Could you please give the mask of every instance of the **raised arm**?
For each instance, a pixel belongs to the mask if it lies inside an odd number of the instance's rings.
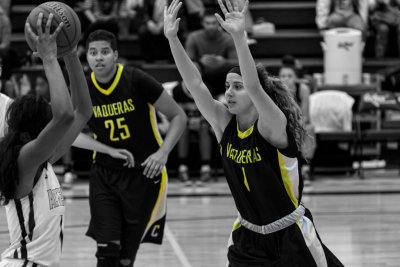
[[[246,2],[242,10],[239,9],[237,0],[232,0],[233,6],[230,0],[225,0],[226,6],[222,3],[222,0],[217,0],[225,17],[225,20],[220,17],[217,13],[216,16],[221,25],[233,38],[238,56],[244,87],[248,93],[259,114],[258,127],[262,136],[272,144],[278,147],[287,147],[286,123],[287,123],[285,115],[278,107],[265,91],[261,85],[258,75],[255,63],[248,46],[245,34],[245,17],[248,7],[248,0]]]
[[[57,60],[57,53],[56,38],[62,27],[62,22],[52,35],[50,32],[50,26],[54,15],[50,14],[45,27],[45,32],[42,31],[42,22],[43,14],[40,12],[36,27],[39,35],[33,33],[28,22],[26,25],[26,29],[30,37],[34,43],[37,51],[34,53],[42,58],[45,73],[49,83],[50,89],[52,119],[40,133],[37,138],[29,142],[22,147],[18,159],[18,168],[20,180],[20,184],[17,195],[29,192],[33,185],[33,180],[39,166],[50,158],[53,153],[55,148],[68,130],[73,121],[74,117],[71,99],[59,64]]]
[[[71,94],[72,102],[74,110],[74,121],[72,125],[66,133],[56,148],[56,149],[50,160],[51,163],[55,162],[69,149],[71,145],[78,135],[82,130],[92,115],[92,105],[85,76],[83,70],[82,66],[77,55],[76,47],[72,52],[64,57],[65,64],[67,69],[70,82]]]
[[[188,56],[177,36],[177,30],[178,32],[180,18],[177,18],[177,14],[182,4],[179,0],[174,0],[169,7],[164,9],[164,33],[169,42],[172,54],[178,69],[186,86],[190,92],[197,106],[204,117],[210,124],[213,128],[219,141],[222,137],[222,133],[231,118],[231,115],[225,106],[218,101],[214,100],[208,89],[202,80],[201,74]]]

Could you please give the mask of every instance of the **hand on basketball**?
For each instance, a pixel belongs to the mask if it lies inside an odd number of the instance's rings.
[[[160,174],[163,168],[164,168],[168,158],[168,153],[165,153],[163,150],[159,149],[158,151],[148,157],[141,165],[141,166],[145,166],[143,173],[145,176],[151,179]]]
[[[135,164],[133,155],[132,154],[132,153],[125,149],[116,149],[114,148],[109,151],[109,156],[113,157],[113,158],[125,160],[125,164],[124,162],[123,166],[128,166],[128,168],[133,168]]]
[[[176,18],[179,10],[182,5],[182,3],[178,0],[173,0],[169,7],[165,7],[164,10],[164,33],[167,39],[176,37],[179,28],[179,24],[180,18]]]
[[[33,54],[40,57],[44,60],[49,59],[53,57],[57,58],[57,48],[56,39],[63,26],[62,21],[51,35],[50,30],[54,14],[50,14],[46,23],[45,27],[45,31],[43,33],[42,27],[43,13],[40,13],[36,24],[36,28],[38,35],[33,32],[29,23],[26,23],[26,29],[29,35],[35,46],[36,50]]]
[[[241,11],[239,8],[238,0],[225,0],[226,8],[222,0],[217,0],[224,15],[225,21],[219,14],[215,14],[215,15],[220,24],[226,31],[232,35],[240,34],[245,32],[245,14],[247,13],[249,1],[247,0],[246,1]]]

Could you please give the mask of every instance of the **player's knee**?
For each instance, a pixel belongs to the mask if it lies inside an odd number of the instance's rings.
[[[130,259],[120,259],[120,267],[132,267],[133,265],[133,261]]]
[[[98,243],[97,246],[97,250],[96,255],[98,262],[97,267],[117,267],[119,266],[120,246],[121,245],[111,242],[107,242],[109,243]]]

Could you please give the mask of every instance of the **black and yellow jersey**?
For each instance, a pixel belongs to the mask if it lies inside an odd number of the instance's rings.
[[[250,128],[244,132],[239,131],[238,123],[234,115],[224,131],[220,144],[222,156],[222,163],[225,175],[234,199],[237,209],[243,218],[257,225],[265,225],[277,220],[289,214],[297,208],[301,197],[302,183],[299,176],[297,155],[298,157],[298,150],[293,136],[287,129],[289,144],[286,149],[278,149],[265,140],[258,131],[257,122]]]
[[[149,75],[137,69],[128,67],[119,64],[114,78],[107,84],[101,84],[96,81],[94,73],[91,74],[88,80],[88,85],[93,107],[93,115],[88,124],[90,128],[94,133],[97,140],[115,148],[123,148],[129,150],[133,154],[135,162],[135,169],[140,168],[140,164],[151,154],[155,152],[161,145],[162,140],[157,127],[155,110],[152,105],[160,96],[163,91],[162,85]],[[105,154],[95,152],[94,157],[95,162],[114,169],[128,169],[123,166],[124,161],[115,159]]]

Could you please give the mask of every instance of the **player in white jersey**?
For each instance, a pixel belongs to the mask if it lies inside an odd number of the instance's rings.
[[[5,124],[5,119],[6,111],[9,105],[11,104],[12,100],[12,99],[5,95],[1,93],[0,94],[0,139],[4,136],[5,132],[6,125]]]
[[[10,246],[2,255],[0,267],[43,266],[55,267],[59,265],[62,246],[65,207],[63,203],[62,192],[51,165],[65,153],[92,115],[92,107],[85,77],[75,49],[64,58],[70,80],[72,97],[69,93],[57,57],[56,37],[63,27],[62,22],[54,32],[50,33],[53,15],[50,14],[43,33],[42,26],[43,14],[39,14],[36,28],[39,35],[34,34],[30,26],[26,24],[26,29],[36,48],[36,54],[42,59],[45,73],[49,83],[50,89],[51,106],[43,98],[32,95],[25,95],[14,100],[7,110],[7,132],[0,144],[0,203],[6,207],[6,213],[10,235]]]
[[[27,258],[29,252],[29,258],[35,261],[32,265],[40,263],[40,265],[49,266],[54,266],[58,264],[60,253],[61,255],[63,236],[64,214],[65,210],[64,201],[60,185],[50,163],[43,165],[43,170],[37,182],[29,194],[21,199],[15,199],[6,206],[7,221],[9,226],[10,238],[12,242],[8,248],[2,254],[3,261],[0,266],[4,263],[14,263],[18,266],[21,266],[21,259]],[[26,241],[22,245],[22,240]],[[47,238],[49,237],[58,237],[56,238]]]

